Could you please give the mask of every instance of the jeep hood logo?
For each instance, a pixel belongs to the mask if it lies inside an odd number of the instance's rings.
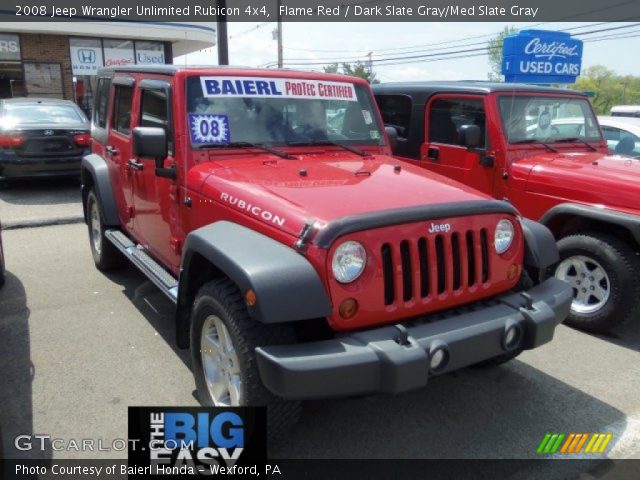
[[[430,233],[438,233],[443,232],[447,233],[451,230],[451,226],[449,223],[441,224],[437,224],[431,223],[429,228],[428,231]]]

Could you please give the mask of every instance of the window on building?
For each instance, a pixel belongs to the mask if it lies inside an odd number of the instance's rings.
[[[429,115],[429,141],[433,143],[439,143],[464,146],[463,140],[459,134],[460,127],[464,125],[476,125],[480,127],[481,133],[481,141],[479,147],[484,147],[485,141],[485,117],[484,104],[482,99],[475,100],[471,99],[438,99],[431,104]]]
[[[44,63],[24,62],[24,67],[25,85],[28,96],[34,96],[52,98],[64,98],[61,68],[60,64],[54,63]]]
[[[391,126],[396,128],[399,137],[408,138],[411,119],[412,102],[411,98],[405,95],[377,95],[376,100],[380,108],[383,119],[385,125]]]
[[[133,94],[133,87],[118,85],[116,86],[115,95],[114,110],[112,120],[112,126],[116,131],[125,135],[129,135],[131,130],[131,110]]]

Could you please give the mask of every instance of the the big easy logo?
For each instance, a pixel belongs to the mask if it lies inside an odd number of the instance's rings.
[[[257,459],[264,459],[266,455],[266,430],[265,413],[263,408],[156,407],[129,407],[129,466],[146,467],[144,473],[159,474],[172,474],[176,473],[196,475],[200,474],[204,475],[248,473],[239,465],[251,465]],[[151,470],[148,465],[155,466]]]
[[[354,85],[350,83],[303,79],[258,77],[201,77],[202,92],[205,97],[223,97],[290,98],[357,101]]]

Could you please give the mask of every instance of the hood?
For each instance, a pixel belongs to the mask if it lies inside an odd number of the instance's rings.
[[[640,160],[614,155],[606,155],[596,152],[574,153],[541,154],[516,161],[512,167],[527,177],[527,191],[587,203],[604,205],[608,207],[637,211],[640,195]]]
[[[365,158],[348,152],[299,155],[296,160],[278,159],[273,161],[271,156],[246,156],[201,164],[197,168],[210,169],[200,189],[203,195],[254,216],[265,222],[273,224],[291,234],[297,236],[306,222],[311,219],[322,225],[339,218],[368,212],[430,204],[487,199],[488,197],[455,181],[383,155],[375,155]]]

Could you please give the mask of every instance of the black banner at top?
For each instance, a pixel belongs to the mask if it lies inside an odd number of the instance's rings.
[[[215,0],[135,0],[131,1],[109,0],[0,0],[0,21],[80,21],[207,22],[216,21],[220,15],[230,22],[265,22],[281,20],[285,22],[433,22],[462,21],[476,22],[624,21],[640,20],[640,0],[583,0],[577,1],[539,0],[227,0],[223,10]]]

